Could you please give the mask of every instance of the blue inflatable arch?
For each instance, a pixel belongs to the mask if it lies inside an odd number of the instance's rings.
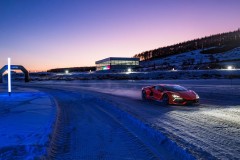
[[[29,73],[23,66],[19,65],[11,65],[11,69],[14,70],[20,70],[24,73],[25,77],[25,82],[29,82],[30,81],[29,74]],[[0,83],[3,83],[3,74],[8,68],[8,67],[6,64],[5,66],[1,68],[0,73]]]

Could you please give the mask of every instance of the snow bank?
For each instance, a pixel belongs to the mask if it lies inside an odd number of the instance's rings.
[[[53,123],[55,119],[55,108],[54,104],[47,94],[44,93],[35,91],[36,92],[17,92],[13,93],[10,97],[6,94],[0,93],[0,159],[33,159],[38,158],[45,154],[46,154],[46,149],[49,143],[49,137],[52,131]]]

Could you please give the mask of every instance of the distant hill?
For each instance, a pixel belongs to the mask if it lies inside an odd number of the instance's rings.
[[[141,61],[140,63],[141,67],[138,69],[141,71],[147,71],[168,70],[190,70],[221,69],[225,69],[229,66],[231,66],[234,68],[240,68],[240,47],[238,47],[226,52],[214,54],[208,53],[210,54],[203,54],[201,49],[195,50],[188,52],[183,53],[169,56],[164,58],[154,59],[156,60]],[[213,49],[209,49],[210,52]]]
[[[213,54],[225,52],[231,50],[235,48],[240,47],[240,29],[237,30],[232,32],[223,33],[209,36],[184,42],[176,44],[169,46],[163,47],[156,49],[147,51],[134,55],[134,57],[139,58],[140,58],[140,61],[150,61],[163,58],[170,56],[179,54],[189,52],[196,50],[199,50],[201,54]]]

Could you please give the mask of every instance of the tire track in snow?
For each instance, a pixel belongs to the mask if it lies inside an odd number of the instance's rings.
[[[58,102],[59,110],[58,117],[54,134],[52,142],[49,153],[49,159],[137,159],[159,159],[159,157],[154,154],[134,133],[128,131],[122,124],[118,122],[112,117],[99,109],[93,97],[90,98],[82,96],[78,93],[64,92],[66,93],[51,93]],[[94,141],[90,139],[95,139]],[[116,146],[111,146],[113,144]]]

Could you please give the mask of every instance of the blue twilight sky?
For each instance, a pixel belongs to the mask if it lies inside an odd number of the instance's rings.
[[[94,64],[96,60],[102,59],[111,56],[117,56],[130,57],[138,53],[176,43],[217,33],[232,31],[240,27],[240,0],[0,0],[0,66],[2,66],[7,62],[7,57],[11,57],[14,64],[21,64],[25,66],[30,70],[46,70],[51,68],[62,67],[89,66]]]

